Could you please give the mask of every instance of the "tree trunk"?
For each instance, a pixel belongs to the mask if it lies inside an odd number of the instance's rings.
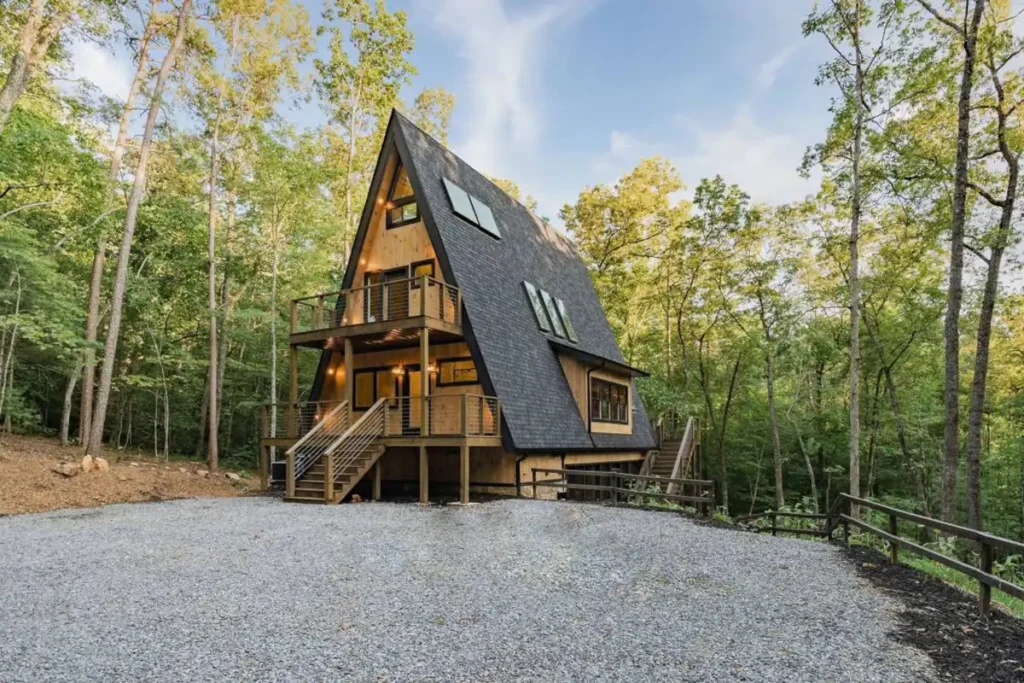
[[[997,118],[998,124],[997,132],[1000,150],[1009,170],[997,235],[990,252],[982,304],[978,324],[975,363],[968,420],[968,428],[966,444],[968,515],[968,525],[978,530],[982,530],[980,465],[982,448],[981,437],[990,349],[992,321],[998,293],[998,284],[1002,259],[1012,231],[1019,170],[1018,157],[1010,148],[1006,138],[1007,118],[1004,107],[1005,93],[994,64],[990,60],[990,72],[998,100]]]
[[[270,304],[270,419],[270,435],[275,438],[277,434],[278,398],[277,365],[277,292],[279,261],[277,230],[275,225],[274,234],[274,241],[272,263],[272,274]],[[276,452],[272,448],[271,453],[272,460]]]
[[[720,485],[722,496],[722,505],[724,514],[729,515],[728,463],[728,447],[726,439],[727,425],[735,389],[736,381],[741,363],[741,355],[738,354],[733,367],[726,399],[723,409],[722,419],[718,442],[719,468]]]
[[[60,436],[61,445],[68,445],[69,439],[69,430],[73,401],[73,395],[81,369],[80,364],[74,368],[68,378],[65,391],[61,421]]]
[[[79,441],[85,448],[90,440],[90,428],[92,415],[95,374],[95,350],[92,346],[97,339],[103,270],[107,246],[106,232],[101,227],[97,240],[90,279],[86,326],[86,338],[87,346],[84,352],[81,398],[80,402]],[[108,177],[111,194],[114,190],[127,144],[128,133],[134,102],[144,80],[148,62],[148,49],[156,27],[156,8],[155,3],[151,8],[140,46],[138,62],[120,118],[118,132],[111,154],[111,161]]]
[[[88,452],[96,456],[102,452],[102,439],[118,342],[131,251],[137,216],[145,187],[147,166],[152,145],[152,140],[166,82],[184,38],[187,16],[191,8],[192,0],[183,0],[177,19],[176,33],[161,65],[152,94],[132,190],[127,207],[124,232],[119,253],[111,306],[111,316],[109,321],[99,388],[91,428]]]
[[[783,464],[776,410],[774,391],[774,373],[772,351],[768,350],[765,355],[766,369],[766,379],[770,425],[772,439],[776,496],[776,510],[785,507],[785,498],[783,484]]]
[[[859,227],[861,215],[861,184],[860,171],[864,106],[864,77],[860,36],[861,24],[862,0],[856,0],[853,33],[855,53],[855,66],[856,95],[853,138],[852,173],[851,220],[849,239],[849,255],[850,259],[849,280],[850,335],[849,396],[849,494],[857,499],[861,496],[860,477],[860,393],[859,372],[860,356],[859,333],[860,297],[859,266]],[[859,505],[851,505],[850,513],[853,518],[859,518]]]
[[[0,91],[0,135],[2,133],[16,101],[24,93],[40,60],[44,58],[53,41],[57,37],[73,11],[76,3],[69,1],[65,7],[48,19],[45,14],[47,2],[43,0],[32,0],[27,21],[23,27],[17,48],[11,59],[6,79]]]
[[[944,458],[943,469],[942,518],[949,522],[955,522],[957,470],[959,463],[959,394],[960,384],[959,361],[959,323],[963,290],[964,229],[965,225],[970,137],[970,121],[977,36],[986,0],[976,0],[970,27],[965,27],[961,36],[963,40],[964,58],[958,101],[958,117],[957,144],[952,205],[949,278],[947,305],[944,324],[945,358],[944,391],[945,421],[943,447]]]

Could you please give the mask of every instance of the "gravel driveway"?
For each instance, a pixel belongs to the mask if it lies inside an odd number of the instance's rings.
[[[0,681],[17,681],[442,680],[919,681],[936,677],[926,656],[887,638],[896,605],[859,578],[836,550],[825,545],[698,526],[676,515],[578,504],[510,500],[476,505],[422,508],[413,504],[289,505],[266,497],[136,504],[0,518]]]

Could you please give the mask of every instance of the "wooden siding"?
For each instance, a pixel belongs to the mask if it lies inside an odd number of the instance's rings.
[[[588,383],[588,368],[576,359],[566,355],[559,354],[559,359],[566,379],[570,387],[572,394],[584,423],[589,425],[590,431],[594,433],[623,434],[633,434],[633,417],[634,393],[631,379],[627,376],[614,373],[604,369],[596,369],[590,372],[590,377],[611,381],[628,387],[628,424],[621,424],[595,421],[591,422],[589,415],[589,399],[590,389]]]

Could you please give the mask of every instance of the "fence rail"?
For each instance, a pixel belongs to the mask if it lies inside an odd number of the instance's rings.
[[[427,276],[400,279],[332,292],[314,295],[293,300],[291,308],[291,333],[295,334],[355,325],[403,320],[421,316],[461,325],[461,294],[457,288]]]
[[[844,540],[849,544],[851,526],[887,541],[889,545],[889,562],[898,564],[900,549],[915,553],[977,580],[979,584],[978,593],[979,611],[983,617],[990,611],[992,588],[1015,598],[1024,600],[1024,587],[993,574],[994,548],[1013,554],[1024,554],[1024,543],[1004,538],[847,494],[840,493],[831,509],[824,514],[771,511],[735,518],[736,523],[769,517],[773,536],[780,532],[821,536],[831,540],[839,526],[844,527]],[[971,542],[978,548],[979,567],[933,550],[899,535],[899,521],[931,529]],[[855,506],[876,511],[888,516],[888,529],[881,529],[853,515],[850,510]],[[779,526],[778,518],[799,518],[824,520],[822,529],[803,529]]]
[[[677,503],[682,502],[694,504],[703,514],[707,514],[714,506],[714,482],[710,480],[702,480],[636,475],[618,472],[537,468],[532,468],[531,481],[522,485],[531,487],[535,499],[538,487],[552,487],[566,490],[608,492],[613,502],[619,502],[619,496],[624,496],[626,500],[654,499]],[[594,484],[576,483],[571,481],[571,477],[611,479],[608,484]],[[629,488],[623,485],[624,482],[638,482],[646,488]],[[673,485],[678,487],[684,492],[679,494],[668,492],[668,488]],[[538,478],[538,474],[543,475],[558,475],[553,478]],[[687,485],[692,488],[692,495],[685,494]],[[655,491],[650,488],[652,484],[659,486]]]

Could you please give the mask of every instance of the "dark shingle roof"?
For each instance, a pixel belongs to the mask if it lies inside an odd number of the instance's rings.
[[[461,291],[467,319],[465,325],[483,360],[486,381],[502,402],[503,417],[515,450],[645,449],[654,447],[655,439],[641,401],[635,401],[634,435],[591,435],[582,419],[548,336],[539,330],[522,284],[525,279],[564,301],[583,352],[619,363],[625,363],[584,265],[571,242],[535,217],[530,211],[405,118],[395,112],[390,125],[397,126],[399,151],[412,169],[428,227],[441,244],[434,247]],[[442,181],[446,177],[489,206],[502,233],[500,241],[454,215]]]

